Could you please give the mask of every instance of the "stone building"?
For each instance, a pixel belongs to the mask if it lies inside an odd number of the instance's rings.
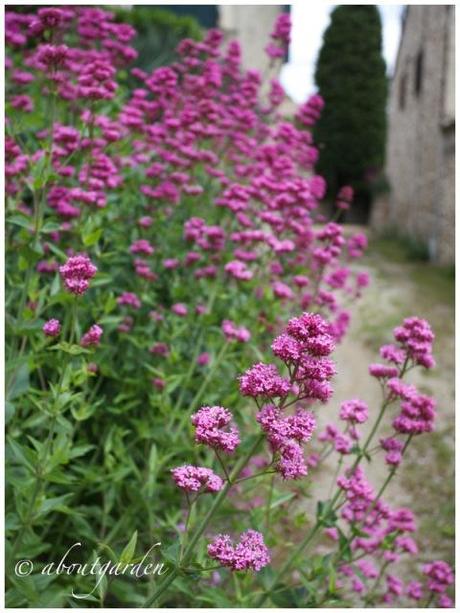
[[[187,15],[195,18],[204,29],[217,27],[223,30],[226,40],[237,38],[242,47],[242,62],[244,67],[259,70],[263,74],[268,70],[269,60],[264,49],[268,42],[276,18],[280,12],[289,10],[289,6],[283,5],[158,5],[162,8],[181,16]]]
[[[285,9],[280,5],[220,5],[218,8],[219,12],[218,25],[224,32],[227,38],[237,38],[242,48],[242,62],[244,67],[259,70],[262,74],[266,73],[269,67],[269,59],[264,50],[269,40],[277,15]]]
[[[441,263],[454,263],[455,167],[454,161],[455,149],[455,76],[454,72],[455,50],[455,7],[439,5],[409,5],[405,10],[397,61],[391,85],[388,113],[388,132],[386,174],[390,185],[389,194],[375,202],[371,223],[377,231],[389,226],[402,235],[426,243],[432,260]]]

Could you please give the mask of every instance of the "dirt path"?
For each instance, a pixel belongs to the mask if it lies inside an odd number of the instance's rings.
[[[367,402],[372,413],[379,410],[380,391],[377,382],[368,375],[368,364],[380,361],[378,351],[381,344],[392,341],[392,329],[406,317],[415,315],[428,319],[436,335],[434,350],[437,366],[434,370],[409,373],[408,379],[424,392],[437,398],[438,410],[436,433],[416,437],[408,450],[404,463],[386,491],[385,499],[393,506],[409,506],[418,518],[419,531],[417,535],[421,561],[438,558],[453,562],[454,554],[454,322],[453,281],[444,269],[437,269],[427,264],[395,260],[379,250],[373,252],[362,261],[361,268],[371,274],[372,283],[361,300],[353,309],[351,330],[335,353],[338,372],[334,387],[334,401],[320,415],[320,426],[335,419],[331,411],[336,411],[344,399],[359,398]],[[389,470],[382,459],[377,458],[366,469],[366,473],[377,490],[384,481]],[[333,470],[331,466],[328,471],[333,479]],[[392,428],[387,424],[387,434]]]

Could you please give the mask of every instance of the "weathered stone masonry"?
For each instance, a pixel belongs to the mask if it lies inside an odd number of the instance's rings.
[[[388,113],[389,125],[386,172],[391,188],[389,195],[375,203],[371,221],[372,227],[377,230],[390,226],[395,227],[403,234],[411,236],[426,243],[432,259],[441,263],[454,263],[455,170],[454,159],[455,103],[454,97],[455,69],[455,7],[438,5],[409,5],[403,18],[403,29],[394,76],[391,85]]]

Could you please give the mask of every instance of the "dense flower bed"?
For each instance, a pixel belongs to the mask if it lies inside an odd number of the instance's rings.
[[[395,566],[400,557],[417,554],[415,519],[410,509],[390,507],[382,498],[413,437],[433,431],[436,402],[405,381],[410,369],[435,367],[431,351],[434,335],[428,323],[412,316],[394,330],[394,342],[381,348],[382,362],[368,368],[382,394],[380,410],[355,398],[334,406],[335,348],[348,330],[350,307],[370,281],[354,264],[368,246],[364,234],[345,234],[342,226],[321,216],[319,208],[327,186],[313,171],[318,155],[310,130],[321,113],[324,101],[315,94],[288,120],[279,110],[285,95],[277,79],[265,83],[257,71],[242,69],[239,42],[224,44],[221,32],[211,29],[202,43],[185,39],[178,47],[178,62],[148,74],[130,66],[136,56],[133,29],[98,7],[64,7],[6,11],[7,75],[6,87],[7,301],[7,597],[9,606],[218,606],[318,606],[393,603],[452,606],[448,592],[454,574],[443,560],[423,564],[420,577],[403,583]],[[102,558],[125,564],[139,562],[148,551],[165,567],[158,577],[138,577],[40,572],[52,561],[56,563],[78,542],[82,544],[71,561],[80,564]],[[305,499],[324,459],[334,453],[339,467],[335,492],[318,502],[316,518],[305,516]],[[266,50],[274,67],[285,54],[290,34],[289,15],[279,16]],[[372,486],[366,478],[366,463],[375,457],[389,466],[386,482]],[[337,211],[351,206],[353,190],[344,185],[336,199]],[[14,572],[16,561],[32,559],[35,571],[26,577]],[[328,411],[331,424],[316,436],[316,410]],[[391,420],[394,434],[378,440],[380,423]],[[139,82],[131,92],[126,85],[127,69]]]

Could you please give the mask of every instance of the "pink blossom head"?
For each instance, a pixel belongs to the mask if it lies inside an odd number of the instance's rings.
[[[409,598],[413,600],[417,601],[421,599],[423,595],[423,588],[422,584],[418,581],[413,580],[408,583],[406,588],[406,592]]]
[[[180,265],[180,261],[176,258],[170,258],[163,260],[163,265],[165,269],[169,270],[173,270],[179,267]]]
[[[90,327],[90,329],[82,336],[80,343],[83,347],[91,346],[95,346],[99,345],[101,337],[103,333],[103,329],[99,325],[95,324]]]
[[[223,451],[229,454],[233,453],[240,442],[238,430],[235,426],[232,426],[233,416],[229,410],[219,406],[203,407],[191,417],[192,424],[195,426],[195,441]]]
[[[49,319],[43,326],[43,331],[46,336],[55,337],[59,335],[61,330],[61,325],[58,319]]]
[[[226,273],[238,280],[245,281],[252,279],[253,273],[249,270],[244,262],[237,260],[233,260],[225,265],[224,269]]]
[[[294,294],[290,287],[284,283],[280,281],[276,281],[272,283],[273,293],[275,297],[284,300],[290,300],[294,298]]]
[[[269,365],[261,363],[257,363],[245,372],[240,378],[240,391],[245,396],[250,396],[254,397],[261,396],[269,398],[276,397],[284,397],[289,393],[291,386],[289,380],[282,378],[279,374],[275,365]]]
[[[147,228],[151,226],[153,222],[153,218],[149,216],[144,216],[138,219],[138,225],[142,227],[143,228]]]
[[[229,320],[224,320],[221,327],[224,334],[228,342],[229,341],[248,342],[251,337],[250,331],[241,326],[237,326],[233,321]]]
[[[334,447],[337,452],[343,455],[349,454],[352,451],[353,443],[350,437],[346,435],[338,432],[334,439]]]
[[[292,439],[289,439],[284,442],[280,448],[280,456],[276,466],[277,469],[285,480],[299,479],[307,475],[308,469],[301,445],[296,441]]]
[[[361,272],[356,275],[356,284],[358,288],[364,288],[369,286],[370,282],[370,275],[366,272]]]
[[[317,122],[321,115],[322,110],[324,107],[324,101],[322,97],[318,94],[314,94],[302,105],[299,108],[296,114],[296,118],[300,125],[307,127],[313,126]]]
[[[401,412],[393,421],[393,426],[398,433],[415,435],[427,432],[431,432],[434,428],[434,423],[436,416],[436,402],[434,398],[422,394],[414,393],[411,397],[404,400],[401,404]]]
[[[438,606],[441,608],[454,608],[454,602],[446,593],[440,595],[437,602],[438,602]]]
[[[197,358],[197,364],[200,366],[205,366],[209,363],[210,359],[210,354],[207,352],[202,352]]]
[[[95,276],[97,269],[86,254],[79,254],[69,258],[65,264],[59,267],[59,271],[65,287],[68,291],[76,295],[83,295],[87,290],[89,286],[89,280]]]
[[[156,377],[151,380],[152,385],[158,390],[161,391],[165,388],[166,384],[165,380],[159,377]]]
[[[307,287],[310,283],[310,281],[308,277],[304,275],[295,275],[293,278],[293,282],[296,286],[300,288]]]
[[[394,366],[389,366],[389,365],[374,363],[376,364],[370,364],[368,369],[370,375],[379,379],[387,379],[397,377],[399,373],[399,369]]]
[[[316,425],[316,421],[313,414],[309,411],[298,408],[295,414],[286,416],[282,415],[282,411],[273,405],[269,404],[263,406],[256,418],[265,433],[273,449],[279,450],[287,440],[292,439],[298,442],[307,442],[311,437]]]
[[[154,248],[147,239],[139,239],[132,243],[130,247],[130,252],[134,254],[138,254],[151,255],[154,253]],[[144,219],[146,218],[141,218]]]
[[[290,41],[291,26],[292,27],[290,15],[287,13],[282,13],[277,16],[271,35],[272,39],[280,42],[287,46]]]
[[[342,403],[340,410],[340,419],[347,421],[351,423],[364,423],[368,418],[368,407],[366,403],[358,399],[354,399]]]
[[[449,564],[440,560],[438,560],[424,565],[422,569],[423,574],[427,577],[427,587],[431,592],[440,593],[445,592],[449,585],[451,585],[454,581],[454,574],[452,569]]]
[[[172,472],[173,479],[179,488],[189,493],[203,491],[213,493],[218,492],[223,486],[223,480],[210,469],[202,467],[198,467],[190,465],[186,465],[172,469]]]
[[[354,194],[354,190],[351,186],[347,185],[342,187],[339,191],[337,197],[336,204],[339,209],[345,210],[349,209],[353,199]]]
[[[318,314],[304,313],[299,317],[292,318],[288,323],[286,328],[286,332],[295,339],[303,344],[306,350],[313,356],[325,356],[330,354],[334,348],[333,340],[330,334],[330,328],[328,323]]]
[[[417,317],[405,318],[402,325],[394,329],[394,337],[406,352],[408,358],[412,359],[414,363],[425,367],[426,368],[431,368],[435,365],[435,361],[432,355],[432,346],[435,336],[429,324],[426,320]]]
[[[41,26],[38,32],[42,29],[47,29],[45,28],[53,29],[58,27],[62,22],[64,18],[64,14],[62,10],[58,8],[49,7],[51,8],[44,7],[37,11],[38,20],[33,22],[29,26],[29,30],[37,31],[39,24]]]
[[[227,567],[234,571],[252,570],[258,572],[270,562],[270,553],[264,542],[262,534],[254,530],[248,530],[241,535],[239,542],[235,545],[232,541],[229,535],[218,534],[208,546],[208,555],[217,561],[222,565]]]
[[[188,309],[186,305],[182,303],[176,303],[171,307],[171,311],[175,314],[181,317],[185,317],[188,313]]]
[[[167,344],[162,342],[158,342],[156,343],[150,347],[149,352],[155,355],[159,355],[163,357],[167,356],[169,353],[169,348]]]
[[[141,308],[141,302],[137,295],[131,292],[123,292],[117,299],[117,304],[131,307],[137,310]]]

